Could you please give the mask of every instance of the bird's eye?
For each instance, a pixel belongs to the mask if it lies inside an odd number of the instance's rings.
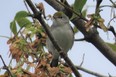
[[[62,18],[62,16],[58,17],[61,18]]]

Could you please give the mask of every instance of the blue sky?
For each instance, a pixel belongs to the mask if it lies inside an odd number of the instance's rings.
[[[73,48],[68,52],[69,56],[74,63],[74,64],[79,65],[81,63],[83,54],[85,54],[85,58],[84,62],[82,66],[90,70],[95,71],[104,75],[108,75],[109,72],[111,75],[115,75],[116,77],[116,67],[107,60],[93,45],[84,41],[82,42],[75,42]],[[24,5],[23,0],[9,0],[11,1],[6,0],[2,0],[0,6],[0,35],[7,36],[11,37],[11,34],[9,26],[10,23],[13,19],[17,11],[23,10],[27,10],[26,9]],[[10,60],[8,56],[9,52],[9,46],[7,45],[7,41],[8,39],[0,37],[0,53],[3,57],[7,65],[9,63],[9,59]],[[46,15],[51,14],[52,14],[56,11],[54,9],[45,3],[44,0],[32,0],[35,1],[34,3],[44,2],[45,10],[46,10]],[[105,33],[101,30],[99,30],[100,34],[105,41],[110,42],[114,42],[114,38],[112,34],[112,33],[109,32],[109,40],[107,37],[107,33]],[[110,9],[108,8],[104,8],[106,9],[102,11],[101,14],[104,19],[106,19],[105,23],[106,25],[110,18],[110,16],[109,18],[110,14]],[[87,5],[93,5],[91,6],[95,5],[95,0],[93,3],[93,0],[88,0]],[[88,12],[89,14],[94,13],[94,7],[90,7],[88,10]],[[81,72],[83,76],[84,77],[94,77],[94,76],[86,74],[86,73]],[[83,37],[83,36],[80,32],[74,37],[79,38]],[[101,4],[109,4],[109,0],[102,0],[105,1]],[[0,59],[0,67],[4,65],[2,63]],[[75,0],[66,0],[69,1],[72,5],[72,2]],[[115,26],[116,26],[113,22],[112,24]],[[1,70],[0,75],[2,72]]]

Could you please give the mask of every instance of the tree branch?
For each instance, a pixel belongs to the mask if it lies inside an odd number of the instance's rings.
[[[76,66],[77,69],[87,73],[98,77],[109,77],[104,75],[103,75],[89,70],[84,68],[80,66]]]
[[[87,33],[85,26],[84,28],[85,22],[83,20],[78,17],[74,19],[71,21],[81,32],[82,32],[85,37],[85,38],[89,38],[85,40],[93,44],[106,58],[116,66],[116,53],[102,40],[99,35],[96,29],[92,29],[88,32]],[[65,13],[69,11],[70,10],[65,9],[64,6],[61,5],[54,0],[45,0],[48,4],[58,11],[63,11]],[[70,17],[67,13],[66,15]]]
[[[37,18],[42,25],[46,32],[46,33],[50,39],[54,46],[60,54],[60,56],[64,58],[64,59],[68,64],[72,70],[76,77],[81,77],[80,73],[78,71],[74,65],[68,57],[67,54],[65,54],[55,40],[50,32],[48,28],[48,26],[45,22],[41,16],[41,13],[37,11],[37,10],[33,4],[31,0],[26,0],[27,3],[33,12],[34,13],[34,17]]]
[[[73,40],[75,41],[85,41],[87,39],[85,38],[82,38],[78,39]]]
[[[75,65],[75,66],[78,70],[82,71],[91,75],[93,75],[97,77],[111,77],[109,76],[108,76],[98,73],[94,71],[92,71],[83,67],[80,65]],[[63,65],[69,67],[66,63],[62,62]],[[110,76],[112,77],[116,77],[116,76]]]
[[[10,76],[13,77],[13,75],[5,63],[1,55],[0,56],[0,57],[4,65],[4,67],[3,68],[7,70]]]

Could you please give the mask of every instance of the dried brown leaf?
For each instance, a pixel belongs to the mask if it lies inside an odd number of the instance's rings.
[[[32,63],[30,63],[29,66],[32,67],[36,67],[36,64]]]
[[[7,45],[8,44],[12,43],[13,38],[11,38],[7,41]]]
[[[57,67],[53,67],[51,68],[52,67],[48,68],[49,70],[50,75],[54,77],[55,77],[58,72],[59,74],[59,68]]]
[[[85,25],[86,29],[86,31],[90,31],[88,30],[92,27],[94,19],[93,21],[92,17]]]
[[[104,19],[100,18],[98,20],[99,25],[105,32],[109,30],[107,28],[104,24]]]
[[[47,15],[46,18],[48,20],[52,20],[53,19],[52,15]]]
[[[70,73],[68,74],[72,73],[72,71],[69,67],[65,67],[63,70],[65,71],[63,72]]]
[[[42,2],[38,4],[36,4],[36,6],[43,14],[44,18],[46,18],[45,13],[45,9],[43,3]]]
[[[22,54],[22,51],[18,48],[17,48],[16,44],[12,44],[11,46],[10,44],[10,54],[14,60],[15,58],[17,62],[19,61]]]
[[[42,2],[40,3],[39,3],[35,6],[40,10],[44,10],[44,6]]]

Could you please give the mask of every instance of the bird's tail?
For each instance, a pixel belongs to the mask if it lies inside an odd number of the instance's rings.
[[[57,67],[58,65],[58,59],[53,59],[50,65],[52,67]]]

